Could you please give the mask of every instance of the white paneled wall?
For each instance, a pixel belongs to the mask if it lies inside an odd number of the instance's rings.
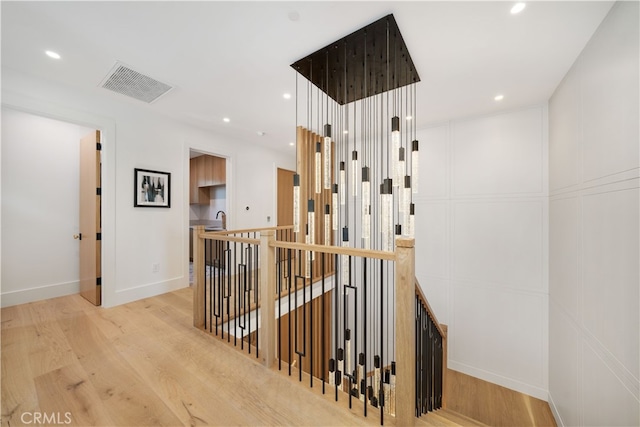
[[[449,367],[543,399],[547,399],[548,289],[548,222],[546,106],[537,106],[489,116],[449,122],[419,132],[421,172],[420,193],[414,198],[416,205],[416,275],[440,321],[449,325]]]
[[[618,2],[612,9],[552,97],[549,108],[550,148],[550,277],[549,400],[559,425],[612,426],[640,426],[640,216],[639,53],[639,2]]]

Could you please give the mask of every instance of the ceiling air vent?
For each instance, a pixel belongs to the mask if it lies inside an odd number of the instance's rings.
[[[173,87],[138,72],[117,61],[115,65],[101,83],[100,86],[123,95],[128,96],[147,103],[152,103],[171,90]]]

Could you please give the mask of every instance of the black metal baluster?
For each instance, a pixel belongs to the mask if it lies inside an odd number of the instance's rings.
[[[382,370],[384,367],[384,296],[384,264],[383,260],[380,260],[380,369]],[[384,423],[384,397],[382,379],[382,374],[380,377],[380,382],[378,392],[378,402],[380,410],[380,420],[382,426]]]
[[[251,312],[252,314],[251,305],[251,293],[254,288],[252,284],[252,245],[248,244],[246,249],[247,253],[247,293],[247,305],[245,309],[248,313],[248,333],[247,337],[248,347],[248,353],[251,354]],[[257,303],[255,306],[256,313],[255,313],[257,317]],[[254,296],[258,294],[254,290]],[[257,337],[257,327],[255,331]]]
[[[427,386],[428,402],[427,410],[432,412],[433,408],[433,385],[434,381],[433,377],[433,335],[428,315],[425,312],[425,319],[428,341],[425,364],[426,362],[427,364],[428,379]]]
[[[233,297],[234,301],[234,346],[237,346],[237,340],[238,330],[237,332],[238,324],[239,302],[239,285],[238,274],[235,274],[234,281],[234,293]],[[233,250],[233,266],[236,267],[238,263],[237,262],[237,242],[234,242],[233,245],[234,249]],[[232,271],[234,269],[229,269]]]
[[[334,267],[335,271],[334,286],[334,348],[334,354],[336,357],[336,369],[335,392],[335,400],[338,401],[339,374],[339,370],[337,368],[337,357],[339,345],[339,338],[338,334],[339,322],[339,289],[340,277],[341,273],[339,268],[337,268],[338,264],[338,256],[336,253],[334,256]]]
[[[365,394],[364,400],[363,411],[365,418],[367,415],[367,403],[366,388],[367,366],[367,304],[368,306],[367,297],[367,258],[363,257],[363,328],[363,357],[364,373],[363,378],[360,378],[361,383],[360,392]]]
[[[309,290],[310,294],[309,305],[310,312],[309,321],[309,346],[310,378],[310,388],[314,387],[313,386],[313,380],[314,374],[313,365],[313,327],[314,323],[313,310],[313,282],[314,278],[313,273],[313,268],[315,255],[312,251],[309,257],[311,257],[309,277],[310,277],[309,284]],[[306,324],[304,331],[306,335]],[[305,320],[306,322],[306,315]],[[305,341],[306,344],[306,338]]]
[[[231,333],[230,325],[231,319],[231,312],[230,314],[231,306],[232,274],[232,255],[230,247],[231,246],[230,242],[227,242],[227,248],[226,250],[228,261],[225,268],[226,293],[226,302],[227,324],[227,339],[230,343]]]
[[[322,385],[322,393],[325,394],[326,369],[325,360],[326,356],[325,335],[325,322],[326,320],[325,315],[326,311],[325,304],[325,279],[326,275],[325,260],[325,254],[324,251],[321,255],[322,286],[321,301],[322,308],[321,317],[321,357]]]
[[[255,304],[256,325],[255,329],[256,333],[255,337],[256,353],[256,358],[259,358],[259,335],[260,337],[259,328],[258,305],[260,298],[261,288],[259,280],[259,267],[260,263],[259,256],[259,246],[255,244],[254,248],[255,270],[255,277],[254,295],[256,306]],[[264,302],[268,301],[268,297],[266,297]]]
[[[204,325],[205,331],[207,328],[207,289],[206,266],[207,254],[208,244],[211,240],[205,239],[204,250],[204,264],[203,262],[204,274],[205,278],[204,279],[205,283],[203,289],[204,287]],[[200,274],[199,271],[198,274]]]
[[[278,370],[281,370],[282,364],[282,312],[281,314],[282,309],[281,305],[282,301],[282,290],[283,276],[282,272],[283,266],[279,261],[278,266],[278,282],[277,291],[278,295],[277,299],[278,303],[278,362]],[[278,252],[281,257],[283,249],[279,248]]]

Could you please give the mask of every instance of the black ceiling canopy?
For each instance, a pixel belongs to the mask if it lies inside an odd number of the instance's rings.
[[[338,103],[342,105],[420,81],[419,77],[393,15],[390,14],[338,40],[295,62],[291,66],[297,71]]]

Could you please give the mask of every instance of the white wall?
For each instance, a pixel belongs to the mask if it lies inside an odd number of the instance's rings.
[[[79,203],[79,140],[93,129],[29,114],[15,110],[2,108],[2,141],[3,145],[2,172],[2,245],[3,249],[2,288],[2,305],[11,305],[37,299],[49,298],[79,292],[78,241],[73,239],[73,235],[78,233]]]
[[[235,141],[154,114],[151,107],[133,102],[122,102],[115,98],[107,100],[72,90],[8,70],[3,70],[2,100],[4,106],[103,130],[103,304],[110,306],[188,286],[189,150],[193,149],[228,157],[227,178],[230,204],[227,208],[229,227],[256,227],[267,225],[266,216],[275,217],[275,167],[291,168],[294,163],[294,154],[277,152]],[[142,168],[165,171],[172,173],[171,209],[133,208],[133,168]],[[21,293],[20,301],[46,298],[46,295],[28,296],[27,289],[34,286],[54,286],[56,282],[42,283],[27,277],[23,283],[32,283],[16,289],[5,287],[6,256],[13,249],[5,242],[4,229],[12,225],[2,216],[3,239],[2,282],[2,304],[7,305],[5,289]],[[3,163],[9,162],[7,144],[3,137]],[[52,267],[52,259],[46,258],[40,269],[46,270]],[[3,167],[2,181],[16,179],[12,174],[6,174]],[[152,265],[160,263],[160,271],[153,274]],[[246,205],[250,205],[251,211],[243,210]]]
[[[416,275],[439,320],[449,326],[449,367],[453,369],[547,400],[548,288],[547,235],[548,231],[547,196],[547,109],[544,105],[488,116],[452,121],[420,131],[420,191],[414,198],[416,206]]]
[[[549,391],[551,406],[558,424],[595,426],[640,425],[640,209],[639,168],[640,164],[639,107],[639,2],[620,2],[615,4],[550,100],[549,113],[550,141],[550,377]]]

